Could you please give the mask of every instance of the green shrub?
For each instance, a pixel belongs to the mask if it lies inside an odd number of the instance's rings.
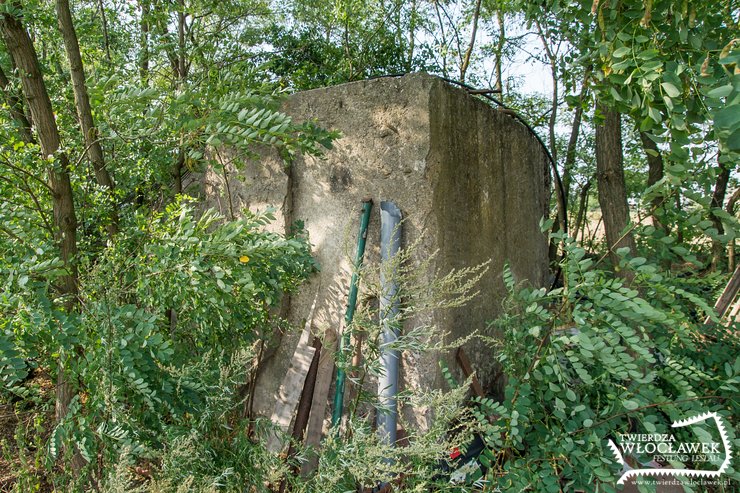
[[[664,270],[642,258],[623,258],[618,270],[629,273],[622,278],[603,268],[570,238],[563,238],[565,255],[561,265],[566,285],[556,290],[517,288],[510,271],[504,277],[511,294],[507,312],[493,324],[503,334],[493,353],[503,367],[508,380],[504,399],[499,403],[487,398],[480,400],[479,416],[496,415],[492,423],[483,420],[488,448],[482,460],[492,468],[487,478],[502,491],[614,491],[620,471],[606,442],[620,433],[671,433],[679,440],[691,441],[697,427],[671,429],[671,422],[709,411],[717,412],[732,424],[738,414],[738,389],[740,382],[740,337],[735,329],[720,327],[708,329],[701,326],[705,315],[717,318],[701,296],[702,282]],[[738,473],[730,469],[729,477],[738,479]],[[716,429],[711,436],[719,442]],[[711,277],[704,284],[716,284]]]

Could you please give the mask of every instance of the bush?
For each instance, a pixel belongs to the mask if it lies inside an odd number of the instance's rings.
[[[563,238],[566,252],[561,265],[566,285],[555,290],[517,288],[510,272],[504,276],[511,295],[507,313],[493,324],[504,335],[493,353],[509,377],[503,402],[482,398],[479,416],[496,415],[491,424],[484,420],[488,449],[482,460],[492,468],[487,478],[503,491],[524,490],[537,483],[537,491],[615,491],[614,485],[621,474],[607,443],[622,433],[671,433],[680,441],[695,441],[697,435],[709,440],[709,435],[695,427],[670,429],[672,422],[709,411],[715,411],[731,424],[738,414],[737,392],[740,381],[740,337],[735,329],[717,326],[709,330],[701,326],[705,315],[714,317],[712,310],[696,293],[715,280],[686,282],[684,278],[650,263],[644,258],[623,258],[618,270],[630,273],[622,278],[600,268],[598,262],[586,257],[586,251],[569,238]],[[728,476],[737,479],[739,474],[731,469]],[[717,430],[710,437],[719,442]],[[646,462],[651,459],[640,456],[635,459]],[[684,464],[688,467],[706,467],[698,464]],[[683,467],[674,460],[671,467]],[[623,278],[635,277],[628,283]]]

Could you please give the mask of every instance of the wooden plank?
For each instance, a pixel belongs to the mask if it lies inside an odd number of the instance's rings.
[[[735,322],[740,320],[740,297],[737,297],[733,305],[727,318],[726,326],[729,326]]]
[[[316,349],[309,345],[313,315],[319,293],[317,293],[307,319],[297,347],[291,360],[290,366],[278,390],[275,407],[270,420],[278,426],[283,433],[287,433],[302,392],[307,374]],[[284,445],[284,441],[279,433],[272,433],[268,439],[267,446],[268,450],[275,452],[280,451]]]
[[[305,440],[305,444],[317,451],[320,446],[323,433],[323,428],[329,404],[329,393],[334,372],[334,358],[337,347],[338,336],[335,330],[327,329],[324,334],[324,338],[317,373],[309,420]],[[302,474],[306,474],[314,470],[318,464],[318,457],[314,453],[302,467]]]
[[[485,395],[481,385],[475,374],[470,361],[464,351],[462,347],[459,347],[456,354],[456,357],[461,367],[466,378],[470,377],[472,374],[471,386],[476,396],[480,397],[484,397]]]
[[[740,266],[739,264],[716,303],[714,307],[718,317],[721,319],[736,296],[740,288]],[[709,325],[711,322],[711,318],[707,317],[703,325]]]
[[[321,343],[318,338],[314,338],[313,346],[316,350],[314,354],[306,377],[304,386],[301,394],[292,434],[292,441],[288,449],[287,456],[287,460],[290,461],[295,457],[297,451],[296,444],[303,441],[304,436],[308,422],[310,412],[310,408],[314,392],[318,367],[321,351]],[[280,482],[279,493],[284,493],[287,485],[285,478]],[[291,465],[291,469],[294,475],[299,472],[299,467]]]
[[[312,345],[315,349],[315,353],[311,362],[300,399],[296,416],[292,437],[295,440],[299,442],[303,440],[308,423],[315,387],[322,346],[321,341],[315,337]]]

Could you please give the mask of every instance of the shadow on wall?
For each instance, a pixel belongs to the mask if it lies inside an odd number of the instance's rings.
[[[298,157],[287,173],[277,154],[265,151],[260,162],[246,161],[239,171],[228,165],[228,180],[211,171],[204,178],[205,203],[226,211],[230,197],[235,210],[279,207],[278,220],[269,228],[282,232],[294,220],[304,221],[321,271],[292,298],[286,313],[293,324],[302,327],[318,290],[317,304],[311,324],[314,333],[325,340],[314,405],[323,400],[324,406],[313,407],[308,436],[317,436],[319,423],[327,423],[330,389],[319,388],[321,374],[331,373],[331,343],[344,317],[362,198],[370,195],[376,203],[369,228],[366,255],[367,266],[379,263],[379,201],[393,200],[405,216],[403,248],[419,240],[410,262],[420,265],[438,252],[424,278],[431,284],[435,272],[443,275],[454,269],[491,261],[491,270],[480,283],[481,294],[465,308],[448,312],[434,311],[409,321],[408,327],[433,324],[450,333],[448,342],[484,328],[499,313],[506,294],[501,275],[505,261],[509,261],[518,280],[542,286],[548,274],[547,240],[538,227],[549,201],[548,163],[546,151],[523,124],[463,91],[429,75],[416,74],[402,77],[362,81],[295,94],[284,103],[284,111],[298,122],[315,119],[320,126],[341,131],[342,136],[323,157]],[[452,370],[457,368],[453,352],[432,351],[421,353],[403,352],[401,389],[440,388],[445,384],[438,362],[444,359]],[[272,358],[266,364],[255,395],[255,411],[270,416],[275,394],[289,366],[298,341],[298,333],[286,333]],[[485,388],[495,389],[496,370],[491,363],[490,350],[473,344],[464,347]],[[404,409],[404,420],[424,430],[432,417],[428,410]]]

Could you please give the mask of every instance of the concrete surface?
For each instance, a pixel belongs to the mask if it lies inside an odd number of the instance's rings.
[[[231,177],[227,194],[224,179],[220,174],[207,173],[204,179],[205,201],[227,213],[230,194],[233,208],[263,209],[270,204],[279,208],[278,219],[271,227],[280,230],[297,219],[304,221],[321,271],[284,305],[284,313],[299,328],[318,294],[312,325],[315,335],[323,336],[339,329],[343,319],[356,240],[362,197],[370,196],[375,202],[368,237],[366,265],[376,265],[379,260],[379,201],[392,199],[405,215],[402,248],[419,239],[412,261],[420,263],[438,250],[431,267],[440,274],[491,260],[491,268],[479,284],[480,294],[464,308],[428,313],[406,324],[406,330],[417,324],[431,324],[448,333],[448,342],[477,330],[485,334],[487,322],[496,317],[506,294],[501,273],[505,262],[509,262],[517,280],[542,286],[547,277],[547,242],[537,226],[548,205],[549,187],[546,154],[534,136],[519,121],[439,79],[422,73],[408,76],[357,82],[294,94],[284,104],[284,111],[299,122],[314,118],[322,127],[340,130],[343,135],[323,157],[299,158],[287,171],[280,159],[268,152],[260,161],[243,162],[239,181]],[[265,416],[272,414],[276,392],[288,368],[298,340],[299,330],[284,335],[260,375],[255,396],[255,412]],[[403,354],[401,365],[401,389],[445,387],[438,363],[441,358],[455,371],[454,350]],[[486,391],[495,394],[497,377],[489,348],[473,341],[464,347]],[[406,422],[424,429],[434,414],[431,409],[401,409]],[[329,405],[321,416],[312,416],[309,428],[328,423]],[[329,402],[333,394],[323,389],[317,399]],[[360,287],[360,297],[369,295]]]

